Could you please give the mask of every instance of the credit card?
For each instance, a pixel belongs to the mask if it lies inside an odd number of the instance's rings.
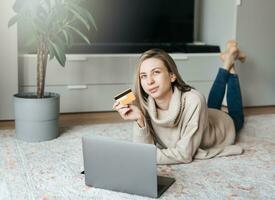
[[[119,94],[114,97],[115,100],[120,102],[121,104],[125,105],[129,104],[135,100],[136,98],[134,94],[131,89],[127,89],[127,90]]]

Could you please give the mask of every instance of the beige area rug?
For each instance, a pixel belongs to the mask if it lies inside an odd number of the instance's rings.
[[[112,124],[90,125],[70,127],[65,129],[60,137],[51,141],[39,143],[28,143],[16,140],[14,136],[14,130],[0,130],[0,200],[35,200],[39,199],[46,200],[90,199],[95,200],[114,200],[118,199],[127,200],[142,200],[148,198],[122,193],[93,188],[85,186],[84,181],[84,176],[79,173],[83,170],[83,163],[81,141],[81,136],[92,134],[103,135],[126,140],[131,140],[131,135],[132,123],[121,123],[117,124]],[[210,199],[214,200],[225,199],[275,199],[275,115],[260,115],[247,118],[238,142],[245,150],[244,154],[237,156],[233,156],[200,161],[195,161],[189,164],[185,164],[168,166],[162,166],[158,168],[159,174],[175,177],[177,182],[159,199],[171,200],[180,199]]]

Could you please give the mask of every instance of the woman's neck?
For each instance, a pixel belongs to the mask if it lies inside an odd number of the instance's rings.
[[[158,109],[163,110],[167,110],[169,108],[169,104],[172,96],[173,94],[173,90],[171,89],[164,97],[159,99],[155,99],[156,104],[158,108]]]

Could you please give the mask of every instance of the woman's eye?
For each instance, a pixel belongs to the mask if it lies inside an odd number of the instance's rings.
[[[142,75],[141,74],[140,79],[145,79],[146,77],[146,75]]]
[[[154,71],[153,74],[159,74],[161,72],[159,71]]]

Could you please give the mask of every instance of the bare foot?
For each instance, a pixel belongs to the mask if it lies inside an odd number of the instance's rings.
[[[241,61],[243,64],[245,62],[246,56],[240,49],[237,50],[239,51],[238,54],[237,59]],[[236,40],[229,40],[227,43],[227,48],[229,48],[233,46],[237,47],[238,49],[237,45],[238,47],[238,44]]]
[[[227,44],[227,49],[228,49],[233,46],[237,47],[238,44],[236,40],[229,40],[228,42],[227,40],[226,46]]]
[[[246,55],[241,51],[239,51],[238,58],[241,62],[242,63],[244,63],[246,59]]]
[[[226,45],[226,49],[224,53],[223,51],[220,55],[220,57],[224,62],[225,58],[225,55],[228,50],[233,47],[234,47],[239,48],[237,47],[238,45],[238,44],[236,40],[230,40],[228,41],[227,41]],[[238,48],[238,54],[236,58],[237,59],[241,61],[241,63],[244,63],[246,59],[246,55],[241,51]]]
[[[238,57],[239,50],[236,46],[233,46],[229,47],[226,51],[221,54],[221,56],[220,56],[224,63],[224,68],[229,71],[233,67],[235,62]]]

